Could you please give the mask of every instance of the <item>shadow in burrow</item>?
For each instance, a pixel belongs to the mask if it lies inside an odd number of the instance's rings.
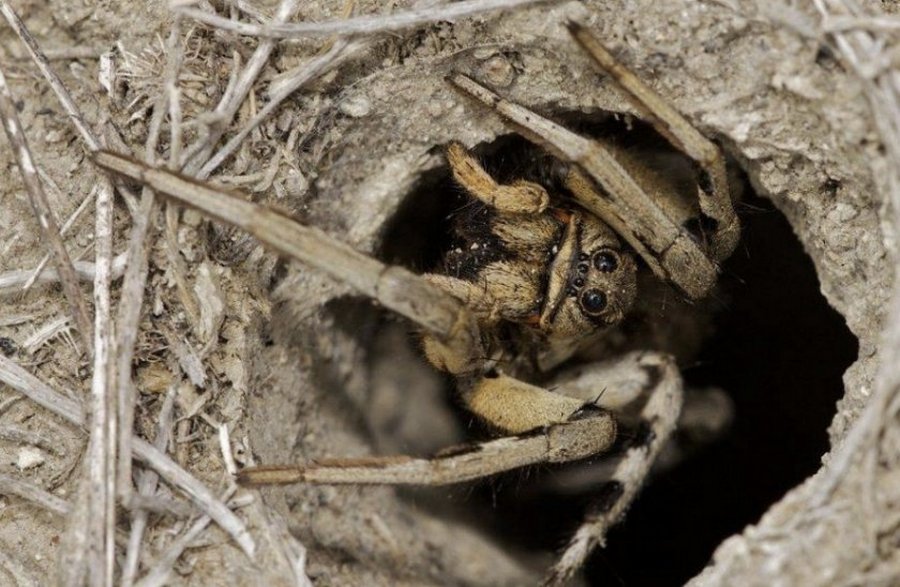
[[[726,389],[733,403],[734,423],[714,442],[700,448],[674,468],[653,476],[629,511],[626,520],[610,532],[607,548],[593,555],[586,572],[592,585],[680,585],[702,569],[721,540],[754,522],[786,492],[818,469],[821,457],[828,449],[827,429],[843,391],[841,376],[857,355],[857,343],[840,316],[822,297],[814,268],[785,218],[770,203],[754,194],[738,170],[734,174],[743,231],[740,246],[723,266],[719,286],[709,301],[694,305],[679,304],[665,287],[655,293],[660,310],[646,314],[639,320],[674,322],[665,350],[677,350],[687,387],[716,387]],[[546,489],[560,468],[537,467],[450,489],[406,494],[417,503],[450,510],[485,528],[512,548],[526,551],[560,551],[597,494],[591,491],[557,493]],[[450,219],[468,204],[465,195],[453,184],[446,167],[424,174],[385,231],[380,257],[421,272],[436,268],[452,237]],[[477,152],[488,170],[501,182],[526,177],[553,186],[556,162],[512,135],[481,146]],[[566,122],[589,134],[621,137],[623,147],[640,150],[689,179],[686,164],[649,127],[629,119],[612,116],[586,121],[582,114]],[[457,428],[474,430],[469,439],[488,436],[454,401],[452,381],[445,377],[422,375],[422,385],[445,387],[444,405],[429,415],[442,418],[455,410]],[[402,361],[414,361],[416,373],[422,373],[422,359],[414,358],[419,342],[410,325],[390,315],[381,315],[382,331],[401,330],[409,335],[389,343],[405,345],[403,359],[388,351],[393,370],[403,371]],[[422,431],[443,426],[442,438],[455,438],[451,427],[433,421],[412,423]],[[691,334],[679,348],[679,333],[686,324]],[[404,450],[405,444],[379,441],[382,447]],[[416,393],[406,381],[405,393]],[[706,333],[698,346],[697,332]]]

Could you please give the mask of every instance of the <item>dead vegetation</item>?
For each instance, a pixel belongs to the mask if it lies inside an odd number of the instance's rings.
[[[180,7],[112,7],[0,0],[7,21],[0,64],[10,95],[0,95],[5,124],[21,123],[0,155],[6,171],[0,194],[0,294],[5,298],[0,317],[0,573],[10,584],[310,584],[519,584],[534,580],[546,561],[523,561],[468,526],[406,502],[389,489],[300,488],[259,493],[236,489],[230,474],[256,457],[269,462],[390,450],[400,429],[408,446],[425,450],[464,438],[438,400],[411,411],[431,418],[427,435],[369,382],[366,344],[342,322],[344,288],[316,274],[280,266],[274,256],[240,234],[216,227],[93,170],[85,153],[104,145],[148,162],[246,190],[261,200],[325,228],[363,251],[377,250],[385,226],[422,174],[441,165],[435,145],[486,142],[504,131],[494,120],[473,117],[440,80],[452,70],[472,71],[503,86],[510,97],[551,113],[621,110],[614,93],[579,75],[561,25],[570,16],[586,21],[631,63],[644,67],[659,89],[739,160],[754,186],[785,213],[816,264],[824,292],[860,340],[860,359],[845,376],[846,392],[830,431],[834,447],[821,471],[774,506],[758,525],[724,542],[695,584],[891,584],[900,572],[896,555],[900,392],[900,292],[891,293],[900,205],[900,75],[897,71],[897,17],[848,0],[743,3],[547,2],[500,0],[376,4],[372,2],[231,2]]]

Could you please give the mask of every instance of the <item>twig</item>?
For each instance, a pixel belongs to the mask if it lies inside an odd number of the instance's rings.
[[[227,3],[233,6],[242,12],[261,22],[269,21],[269,17],[247,1],[243,0],[227,0]]]
[[[167,258],[175,282],[178,298],[184,309],[192,331],[198,332],[200,311],[199,305],[189,285],[187,275],[187,269],[183,259],[180,254],[180,248],[178,244],[178,231],[179,221],[178,216],[179,208],[168,201],[165,206],[165,228],[164,232]]]
[[[139,438],[135,438],[133,448],[135,457],[148,464],[172,485],[184,492],[188,496],[225,531],[229,534],[246,554],[252,557],[255,550],[255,545],[244,524],[227,506],[218,499],[200,482],[171,459],[147,442]],[[71,424],[80,429],[84,427],[85,417],[81,404],[76,400],[63,396],[52,389],[39,379],[6,357],[0,356],[0,381],[21,393],[36,403],[65,419]]]
[[[102,141],[98,139],[85,120],[71,96],[59,77],[50,66],[48,59],[24,24],[15,12],[8,4],[6,0],[0,0],[0,10],[11,27],[23,43],[34,62],[50,86],[67,115],[81,136],[83,141],[92,152],[104,146]],[[136,198],[121,182],[117,182],[116,186],[126,203],[130,211],[134,213],[136,206]]]
[[[91,550],[89,577],[93,584],[113,586],[115,566],[116,497],[117,415],[112,354],[113,339],[111,317],[111,280],[113,217],[113,192],[110,184],[101,185],[96,201],[95,226],[95,250],[96,272],[93,291],[95,312],[94,346],[95,350],[91,394],[91,436],[87,459],[90,491],[89,508],[90,515],[88,533]]]
[[[831,33],[855,30],[862,30],[884,32],[895,32],[900,31],[900,19],[889,15],[885,15],[880,17],[868,16],[863,17],[841,16],[831,16],[827,18],[823,24],[823,29],[827,32]]]
[[[158,587],[167,583],[175,563],[184,551],[200,534],[209,524],[211,520],[206,514],[196,520],[193,525],[173,542],[159,558],[156,565],[152,568],[142,580],[137,583],[138,587]],[[226,501],[233,495],[237,488],[233,486],[224,493],[222,500]]]
[[[0,274],[0,296],[11,294],[21,294],[22,287],[34,273],[34,270],[28,269],[26,270],[14,270]],[[74,261],[73,266],[77,277],[82,280],[93,281],[96,275],[96,267],[93,262],[85,261]],[[111,275],[114,280],[121,277],[125,270],[126,254],[120,254],[112,259],[112,266]],[[40,273],[37,283],[49,283],[59,281],[59,276],[55,269],[48,269]]]
[[[22,343],[21,348],[29,355],[33,353],[48,341],[69,328],[71,319],[69,316],[62,315],[42,325]]]
[[[229,157],[234,153],[245,139],[254,129],[271,115],[281,102],[302,87],[343,63],[349,58],[371,44],[366,40],[349,41],[342,39],[335,42],[326,53],[316,57],[299,66],[284,76],[266,105],[206,163],[196,175],[197,179],[205,179]]]
[[[104,50],[102,48],[86,46],[75,46],[71,47],[65,47],[46,49],[43,52],[48,61],[59,61],[82,60],[80,59],[91,60],[98,59],[102,54]],[[21,61],[30,60],[32,56],[12,54],[11,59],[17,61]]]
[[[243,522],[223,503],[212,494],[208,488],[198,481],[171,459],[140,438],[134,438],[134,453],[137,458],[151,466],[165,479],[171,484],[177,487],[190,496],[202,511],[215,521],[225,532],[231,536],[248,557],[253,557],[256,549],[254,542]]]
[[[225,468],[229,475],[237,475],[238,470],[231,448],[230,438],[227,424],[220,424],[218,427],[218,438]]]
[[[224,133],[228,125],[250,92],[259,74],[268,61],[271,53],[278,43],[273,39],[264,39],[259,44],[244,68],[236,83],[233,93],[219,103],[214,113],[218,123],[210,132],[208,136],[202,137],[190,150],[194,157],[185,164],[184,171],[189,175],[195,175],[209,157],[213,148]],[[273,25],[278,25],[288,20],[296,11],[300,0],[282,0],[272,20]]]
[[[178,210],[172,203],[167,203],[165,210],[165,239],[167,256],[169,260],[170,267],[174,276],[178,295],[193,330],[198,332],[200,311],[198,303],[188,283],[187,272],[178,244]],[[182,145],[180,95],[174,76],[165,80],[163,91],[167,92],[169,105],[170,143],[169,165],[170,169],[178,169],[181,159],[181,149]],[[175,71],[179,69],[183,58],[179,44],[179,53],[175,56],[176,65],[168,69]]]
[[[293,39],[307,37],[320,37],[334,35],[368,35],[398,31],[438,21],[450,21],[486,12],[512,9],[534,4],[547,2],[549,0],[465,0],[433,8],[417,8],[386,15],[368,15],[333,21],[290,24],[269,23],[260,25],[235,21],[194,8],[180,7],[172,8],[199,22],[242,35],[260,37],[268,39]]]
[[[138,212],[135,216],[129,239],[127,268],[122,288],[116,323],[117,331],[116,347],[117,351],[115,371],[118,394],[119,440],[119,494],[125,502],[129,501],[132,490],[132,451],[134,412],[136,405],[136,392],[132,379],[132,366],[149,265],[146,243],[156,206],[154,193],[145,187],[142,191]],[[167,111],[168,92],[162,91],[158,97],[149,126],[144,155],[149,162],[154,160],[164,116]],[[167,80],[177,79],[183,56],[181,43],[178,42],[181,28],[181,19],[176,16],[166,43],[168,57],[165,75]]]
[[[60,546],[60,560],[57,584],[63,587],[84,587],[85,579],[88,572],[88,552],[84,546],[88,540],[86,523],[77,523],[78,520],[85,520],[89,515],[89,493],[87,489],[88,479],[84,476],[79,479],[72,510],[67,518],[68,524],[63,540]]]
[[[86,209],[95,196],[97,188],[95,187],[83,200],[76,209],[65,222],[60,230],[60,235],[64,237]],[[51,258],[50,254],[46,254],[41,260],[33,272],[31,276],[21,288],[26,291],[29,290],[41,274]]]
[[[85,420],[85,416],[80,401],[62,395],[53,390],[14,362],[0,355],[0,381],[27,397],[39,405],[58,415],[77,427],[81,428]]]
[[[48,60],[33,37],[13,9],[7,4],[6,0],[0,0],[0,10],[11,27],[25,45],[31,57],[54,92],[67,115],[82,137],[84,141],[91,151],[101,149],[102,145],[84,119],[74,101],[62,82],[50,66]]]
[[[178,518],[186,518],[196,513],[197,509],[191,504],[182,500],[168,497],[160,493],[149,495],[141,495],[138,493],[133,493],[130,501],[127,505],[127,509],[134,511],[143,511],[146,513],[153,513],[169,515]]]
[[[7,475],[0,473],[0,494],[14,495],[37,505],[46,510],[58,515],[65,516],[71,511],[71,505],[64,500],[34,485]]]
[[[60,236],[58,226],[43,189],[22,127],[18,119],[13,98],[8,87],[2,68],[0,68],[0,115],[3,119],[3,124],[18,165],[35,214],[41,227],[42,233],[53,256],[57,270],[62,282],[63,289],[70,305],[71,311],[88,354],[92,355],[91,325],[90,312],[80,290],[73,266]]]
[[[140,557],[140,549],[144,532],[147,526],[148,512],[142,508],[138,508],[133,511],[127,551],[122,573],[121,583],[124,587],[128,587],[132,585],[137,574]],[[175,388],[171,387],[167,393],[160,410],[156,437],[152,445],[162,453],[165,453],[170,439],[174,410]],[[158,474],[151,470],[142,470],[138,476],[138,496],[150,496],[155,492],[158,482]]]

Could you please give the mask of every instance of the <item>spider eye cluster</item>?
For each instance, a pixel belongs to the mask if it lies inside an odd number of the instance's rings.
[[[621,264],[618,252],[608,248],[602,248],[591,253],[580,253],[573,273],[569,283],[568,292],[569,296],[577,298],[579,306],[586,315],[593,316],[599,316],[607,309],[609,301],[607,293],[595,287],[584,289],[592,269],[603,274],[609,274],[618,270]]]

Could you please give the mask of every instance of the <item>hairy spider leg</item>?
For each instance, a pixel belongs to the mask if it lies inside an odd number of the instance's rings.
[[[444,369],[457,375],[474,374],[473,392],[463,396],[472,412],[498,428],[519,435],[477,444],[428,459],[401,457],[332,460],[302,465],[249,468],[241,472],[238,480],[249,485],[298,482],[372,484],[438,484],[455,483],[541,462],[562,462],[586,457],[606,450],[615,441],[615,421],[611,414],[600,409],[585,410],[585,402],[561,396],[510,377],[479,377],[484,354],[477,325],[461,301],[431,282],[400,267],[388,266],[363,254],[314,227],[306,226],[272,210],[246,200],[237,193],[219,188],[103,150],[94,154],[94,162],[102,168],[139,181],[157,192],[229,224],[242,228],[278,251],[340,279],[389,308],[413,320],[429,333],[440,348],[434,351]],[[493,396],[497,401],[484,400]]]
[[[684,116],[630,70],[618,61],[588,29],[576,22],[568,22],[568,28],[573,37],[599,69],[612,77],[644,120],[649,123],[674,146],[697,163],[698,195],[701,211],[712,223],[709,245],[710,253],[716,261],[722,261],[731,255],[740,237],[740,225],[731,199],[725,160],[721,150],[694,127]]]

